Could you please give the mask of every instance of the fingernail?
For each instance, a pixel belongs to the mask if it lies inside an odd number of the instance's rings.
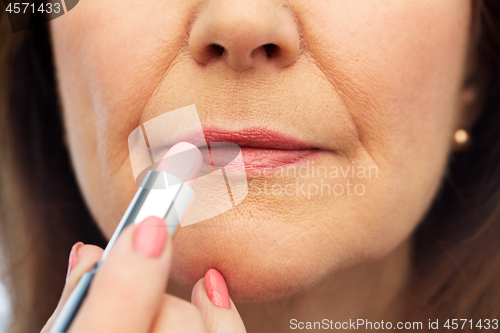
[[[220,272],[214,269],[210,269],[205,275],[205,283],[207,294],[212,303],[216,306],[221,308],[230,309],[230,301],[227,286],[223,277]]]
[[[168,234],[167,233],[167,227],[164,219],[154,216],[150,216],[145,219],[136,226],[136,228],[133,239],[133,246],[138,252],[148,257],[156,257],[160,256],[164,249]]]
[[[79,248],[85,244],[81,242],[76,242],[72,247],[70,253],[68,262],[68,266],[66,278],[66,282],[67,282],[72,271],[78,260],[78,253],[77,253]]]

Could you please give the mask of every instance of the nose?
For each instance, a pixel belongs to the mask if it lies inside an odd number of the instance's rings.
[[[192,56],[200,63],[205,65],[214,61],[225,61],[229,67],[236,71],[242,71],[252,68],[267,66],[273,66],[281,69],[294,63],[300,52],[300,39],[299,28],[291,11],[273,0],[208,0],[200,10],[191,26],[189,38],[189,48]]]

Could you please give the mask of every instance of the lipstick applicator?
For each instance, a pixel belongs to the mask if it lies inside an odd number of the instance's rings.
[[[181,142],[171,147],[160,163],[155,171],[149,170],[131,202],[104,251],[100,261],[96,263],[92,270],[82,275],[77,285],[70,295],[49,333],[66,333],[70,326],[88,292],[91,283],[101,264],[106,258],[121,232],[130,224],[142,222],[146,217],[155,216],[164,219],[170,235],[174,233],[194,194],[193,188],[195,180],[201,169],[203,162],[202,154],[196,146],[186,142]]]

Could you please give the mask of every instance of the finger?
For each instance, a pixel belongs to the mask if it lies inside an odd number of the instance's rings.
[[[171,246],[167,240],[168,234],[165,221],[152,215],[137,225],[131,225],[125,228],[107,257],[101,265],[90,287],[88,295],[84,301],[80,310],[71,326],[70,332],[86,333],[91,332],[106,332],[135,333],[148,332],[153,320],[161,305],[166,288],[170,268]]]
[[[81,277],[85,272],[90,271],[97,261],[101,258],[103,251],[100,247],[92,245],[85,245],[81,242],[78,242],[72,247],[69,258],[67,279],[58,304],[55,310],[44,327],[41,332],[44,333],[49,332],[55,320],[58,316],[62,308]]]
[[[192,293],[192,302],[200,311],[204,320],[207,332],[212,333],[241,333],[246,332],[243,322],[234,304],[230,298],[228,293],[227,286],[223,277],[216,269],[210,269],[203,278],[198,281],[195,286]]]
[[[191,303],[174,296],[165,294],[163,298],[162,306],[154,323],[152,333],[163,333],[167,332],[186,333],[205,333],[206,331],[202,316],[199,310]]]

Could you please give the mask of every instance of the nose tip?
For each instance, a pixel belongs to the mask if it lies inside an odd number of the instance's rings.
[[[189,39],[189,48],[192,56],[199,62],[205,65],[214,61],[225,61],[229,67],[236,71],[243,71],[247,69],[265,66],[274,66],[282,69],[292,64],[298,57],[300,50],[300,40],[299,29],[293,15],[284,7],[268,0],[209,0],[205,7],[201,9],[191,27]]]

